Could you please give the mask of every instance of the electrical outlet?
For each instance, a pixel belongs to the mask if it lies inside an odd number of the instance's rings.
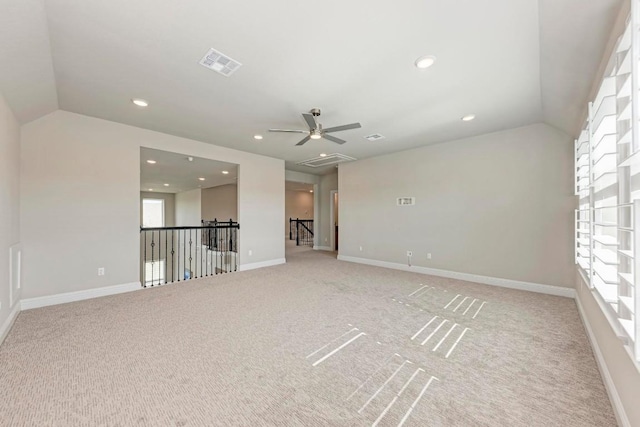
[[[412,251],[407,251],[407,255],[408,257],[412,257],[413,254]]]
[[[105,268],[98,268],[98,276],[104,276],[105,274]]]
[[[248,255],[251,256],[252,256],[252,252],[251,248],[248,252]]]
[[[427,253],[427,259],[431,259],[432,257],[431,253]]]
[[[363,247],[361,246],[359,246],[359,251],[363,251]]]

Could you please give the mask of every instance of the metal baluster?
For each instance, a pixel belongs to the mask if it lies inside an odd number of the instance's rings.
[[[228,273],[230,272],[231,257],[231,253],[233,245],[233,243],[231,237],[231,227],[230,229],[231,219],[227,228],[225,228],[225,240],[226,244],[225,259],[225,272]]]
[[[167,284],[168,272],[168,240],[167,242],[168,236],[168,231],[165,230],[165,284]]]
[[[171,230],[172,238],[171,240],[172,242],[171,260],[172,264],[172,282],[174,282],[176,273],[174,262],[175,258],[175,254],[174,243],[175,239],[174,234],[174,230]]]
[[[151,233],[151,257],[152,255],[151,262],[151,285],[153,288],[154,284],[154,246],[155,248],[154,235],[152,230]]]
[[[144,253],[142,262],[143,280],[143,287],[147,288],[146,287],[146,258],[147,238],[147,232],[143,230],[144,236]]]
[[[194,277],[194,275],[192,267],[192,258],[193,260],[192,253],[192,229],[189,229],[189,267],[190,272],[189,275],[189,279],[195,278]]]

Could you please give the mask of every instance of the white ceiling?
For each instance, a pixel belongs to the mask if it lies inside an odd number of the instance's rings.
[[[43,0],[0,0],[0,90],[23,123],[57,108],[287,160],[287,168],[312,173],[334,171],[332,167],[320,170],[294,165],[299,161],[330,151],[362,158],[543,121],[573,135],[576,131],[610,31],[622,0],[459,0],[454,2],[413,0],[397,3],[380,0],[327,1],[322,2],[273,0],[161,2],[146,0],[77,1],[55,0]],[[359,121],[363,128],[333,134],[348,141],[343,147],[323,139],[296,148],[300,134],[268,134],[267,128],[305,128],[300,113],[315,107],[322,108],[321,124],[327,127]],[[233,75],[227,78],[197,64],[212,46],[244,65]],[[416,57],[435,54],[438,62],[428,70],[418,70],[412,65]],[[135,108],[129,101],[136,96],[150,101],[148,109]],[[372,133],[382,133],[386,139],[370,143],[362,137]],[[459,119],[467,113],[477,114],[477,120],[466,123]],[[252,139],[255,133],[264,135],[262,142]]]
[[[176,193],[201,188],[208,188],[228,184],[235,184],[237,180],[237,165],[230,163],[216,161],[174,153],[146,148],[141,148],[140,161],[140,167],[141,173],[140,177],[141,191],[150,191],[166,193]],[[149,164],[146,160],[154,160],[156,164]],[[221,172],[228,171],[228,175]],[[198,178],[206,178],[202,181]],[[194,160],[189,161],[189,157]]]

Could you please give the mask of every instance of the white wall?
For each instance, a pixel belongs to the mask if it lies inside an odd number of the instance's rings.
[[[23,297],[30,298],[139,281],[139,229],[140,177],[139,152],[140,146],[239,164],[238,197],[240,230],[239,243],[241,268],[254,263],[276,263],[284,260],[283,222],[284,210],[284,161],[252,154],[63,111],[57,111],[22,127],[21,228],[24,252]],[[97,267],[106,267],[106,276],[97,276]]]
[[[413,251],[412,265],[465,273],[573,288],[573,212],[575,201],[573,194],[573,142],[568,136],[546,125],[539,124],[521,128],[459,140],[344,164],[340,166],[340,234],[339,251],[340,255],[407,265],[407,250]],[[416,197],[416,206],[396,207],[397,197]],[[427,260],[427,253],[432,253],[432,260]]]
[[[638,405],[638,396],[640,396],[640,364],[636,365],[618,337],[594,296],[578,273],[576,283],[576,294],[577,302],[582,310],[582,314],[592,333],[592,344],[596,346],[601,354],[605,365],[606,375],[601,365],[601,371],[604,375],[607,388],[613,386],[630,426],[640,426],[640,405]],[[607,375],[611,382],[607,384]]]
[[[314,209],[313,204],[314,198],[314,194],[307,191],[302,191],[286,190],[285,195],[285,234],[287,239],[289,236],[290,218],[295,219],[297,218],[302,219],[314,219]]]
[[[175,194],[171,193],[147,192],[140,192],[140,224],[142,224],[142,199],[162,199],[164,202],[164,218],[165,226],[168,227],[175,226]]]
[[[176,226],[201,226],[202,199],[201,194],[201,190],[200,188],[192,190],[176,193],[175,198],[175,216]]]
[[[20,141],[20,130],[19,125],[11,110],[5,102],[4,97],[0,93],[0,305],[0,343],[2,342],[14,317],[10,315],[20,297],[20,291],[15,285],[11,293],[10,270],[9,260],[10,256],[10,248],[20,243],[20,223],[19,219],[20,195],[20,151],[19,147]],[[46,213],[41,213],[43,220],[46,220]]]
[[[208,188],[202,190],[202,219],[210,221],[216,219],[219,221],[229,221],[229,219],[237,221],[237,184],[228,184],[219,186]]]

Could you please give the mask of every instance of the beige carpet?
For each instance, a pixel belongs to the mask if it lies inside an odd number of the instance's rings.
[[[336,261],[334,254],[298,249],[289,252],[287,265],[198,280],[109,297],[22,312],[0,351],[0,424],[4,426],[195,426],[208,425],[367,426],[613,426],[616,422],[573,300]]]

